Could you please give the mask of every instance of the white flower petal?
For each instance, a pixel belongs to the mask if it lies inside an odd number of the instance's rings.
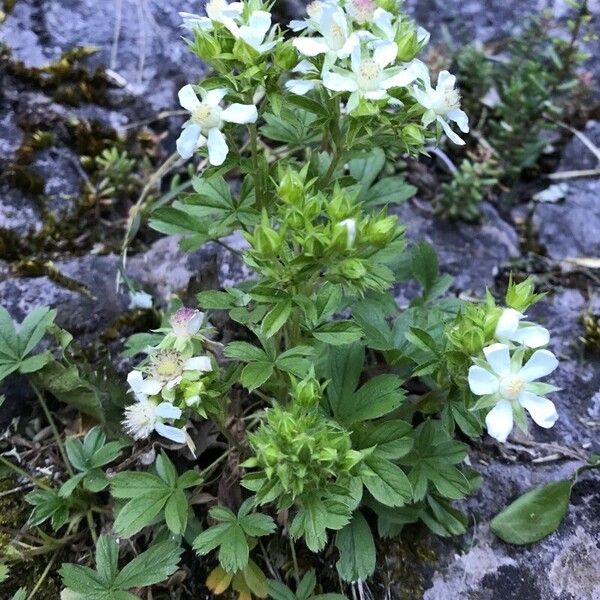
[[[143,375],[140,371],[132,370],[127,376],[127,381],[134,394],[143,393],[141,388],[143,381]]]
[[[431,99],[429,95],[418,87],[414,85],[413,89],[413,93],[418,103],[426,109],[430,110],[433,104]]]
[[[181,409],[180,409],[169,402],[163,402],[158,404],[156,408],[156,413],[159,417],[169,419],[179,419],[182,413]]]
[[[381,89],[379,90],[372,90],[364,92],[364,97],[370,100],[380,100],[387,97],[388,95],[386,91],[387,90]]]
[[[185,431],[182,429],[160,423],[157,423],[155,427],[156,432],[163,437],[175,442],[182,444],[186,443],[187,437]]]
[[[483,349],[487,361],[490,365],[493,371],[500,376],[502,376],[510,372],[510,354],[508,346],[504,344],[497,343],[489,346]]]
[[[290,80],[285,83],[285,88],[292,93],[300,96],[304,95],[315,88],[320,82],[319,80]]]
[[[442,126],[445,133],[450,140],[457,145],[464,145],[465,141],[453,131],[448,123],[442,117],[438,116],[438,121]]]
[[[210,164],[214,166],[220,166],[224,162],[229,150],[224,136],[222,132],[216,128],[209,129],[207,144]]]
[[[225,88],[217,88],[206,91],[204,100],[209,106],[214,107],[218,106],[222,100],[226,95],[228,90]]]
[[[292,70],[292,72],[303,73],[303,74],[310,73],[315,73],[318,71],[313,64],[307,59],[302,59]]]
[[[182,376],[180,375],[168,381],[165,387],[166,387],[167,390],[171,390],[177,386],[181,381],[182,380]]]
[[[440,72],[438,77],[437,84],[437,91],[446,90],[450,90],[454,88],[456,81],[456,77],[448,72],[445,70]]]
[[[505,442],[513,427],[513,411],[510,403],[506,400],[500,400],[496,405],[486,416],[486,427],[489,435],[497,440],[501,442]]]
[[[526,391],[520,396],[519,401],[522,406],[527,410],[536,424],[544,428],[551,428],[556,422],[559,416],[556,410],[554,403],[548,399]]]
[[[383,80],[382,85],[386,90],[393,87],[404,87],[410,84],[416,79],[417,75],[414,69],[407,68],[394,75]]]
[[[468,116],[462,109],[455,108],[447,112],[447,117],[451,120],[457,123],[458,127],[465,133],[469,132]]]
[[[518,328],[520,321],[524,315],[512,308],[507,308],[502,311],[495,330],[495,337],[504,342],[512,339]]]
[[[270,12],[259,10],[254,10],[251,15],[248,22],[248,29],[252,31],[252,37],[260,42],[262,42],[271,25],[272,17]]]
[[[377,8],[374,13],[373,19],[373,23],[383,32],[388,40],[392,40],[394,37],[394,30],[392,24],[392,14],[385,10],[381,8]]]
[[[161,392],[163,386],[161,382],[155,379],[151,378],[146,378],[140,386],[141,391],[145,394],[150,395],[155,395]]]
[[[258,117],[257,109],[255,105],[248,105],[236,103],[232,104],[221,113],[221,118],[225,121],[240,124],[255,123]]]
[[[377,44],[373,54],[373,59],[378,66],[382,69],[395,62],[398,50],[396,43],[387,41],[382,42]]]
[[[524,325],[518,329],[511,339],[516,342],[531,348],[538,348],[548,345],[550,338],[550,333],[546,328],[536,325]]]
[[[293,40],[293,44],[300,53],[306,56],[310,56],[310,57],[325,53],[329,51],[329,46],[324,38],[314,37],[315,38],[301,37]]]
[[[191,158],[198,147],[199,143],[202,138],[200,126],[194,123],[185,126],[176,143],[177,150],[179,154],[183,159],[187,159]]]
[[[359,107],[360,99],[360,94],[356,91],[351,93],[346,104],[347,113],[351,113]]]
[[[288,28],[295,32],[298,32],[303,30],[307,28],[309,24],[310,23],[306,20],[291,20],[288,24]]]
[[[184,370],[189,371],[203,371],[203,372],[212,370],[212,364],[209,356],[200,356],[198,357],[194,357],[187,359],[184,365]]]
[[[179,102],[183,108],[190,112],[192,112],[200,106],[200,102],[191,84],[187,84],[180,89],[178,93]]]
[[[545,350],[537,350],[528,361],[521,369],[519,375],[524,381],[529,382],[539,379],[549,374],[555,370],[558,365],[558,361],[552,352]]]
[[[469,368],[468,381],[471,392],[477,395],[482,395],[493,394],[497,392],[499,388],[499,381],[498,377],[486,370],[478,366],[474,365]]]
[[[333,91],[346,91],[353,92],[358,90],[358,85],[355,79],[350,75],[344,75],[332,72],[324,73],[323,80],[323,85]]]

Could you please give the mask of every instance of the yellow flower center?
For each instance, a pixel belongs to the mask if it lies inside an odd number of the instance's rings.
[[[367,90],[373,90],[379,88],[379,78],[381,73],[381,69],[373,59],[365,59],[360,64],[356,74],[358,83],[361,88]]]
[[[330,44],[333,50],[340,50],[344,45],[345,41],[345,37],[344,32],[341,26],[336,23],[332,23],[330,26],[329,31]]]
[[[217,106],[211,106],[204,102],[203,102],[192,112],[191,120],[198,125],[204,130],[219,127],[221,123],[221,108]]]
[[[322,10],[322,2],[318,0],[315,0],[308,5],[306,10],[309,17],[313,18],[318,17]]]
[[[500,383],[500,395],[509,400],[516,400],[525,389],[525,383],[521,377],[514,374],[503,377]]]
[[[215,20],[220,16],[222,12],[229,4],[224,0],[210,0],[206,5],[206,12],[208,17]]]
[[[183,359],[179,353],[173,351],[159,352],[153,359],[153,371],[156,378],[160,380],[167,381],[181,375],[183,368]]]
[[[446,89],[442,91],[437,91],[434,93],[433,110],[439,115],[445,115],[451,110],[459,108],[460,104],[460,95],[458,91],[454,89]]]

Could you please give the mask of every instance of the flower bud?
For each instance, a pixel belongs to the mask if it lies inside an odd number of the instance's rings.
[[[349,250],[354,246],[357,235],[357,224],[355,218],[350,218],[342,221],[336,225],[333,230],[333,236],[332,245],[333,245],[341,250]]]
[[[393,14],[397,14],[399,8],[397,0],[376,0],[377,6]]]
[[[290,71],[298,62],[298,54],[295,48],[288,41],[277,45],[274,55],[274,62],[277,67],[284,71]]]
[[[203,313],[196,309],[182,307],[175,312],[170,318],[170,323],[173,333],[177,338],[188,339],[195,335],[200,328],[204,317]]]
[[[368,226],[366,232],[366,236],[371,243],[377,246],[384,246],[391,241],[396,231],[397,225],[397,216],[389,216],[377,220],[371,221]]]
[[[288,168],[280,179],[278,190],[278,194],[281,199],[291,204],[298,204],[303,198],[305,191],[305,174],[301,172],[300,173],[290,168]]]
[[[314,406],[319,402],[322,394],[322,389],[317,379],[315,378],[313,369],[309,376],[299,382],[292,380],[293,397],[295,404],[307,408]]]
[[[419,52],[420,46],[417,35],[417,32],[411,24],[410,29],[406,28],[397,39],[398,51],[398,60],[404,62],[408,62],[414,59]]]
[[[513,283],[511,276],[505,297],[507,306],[520,312],[524,312],[530,306],[539,300],[544,295],[535,293],[534,282],[529,278],[518,284]]]
[[[363,278],[367,272],[365,267],[363,263],[360,259],[354,258],[343,261],[340,267],[341,273],[347,278],[351,280],[355,280]]]
[[[405,142],[408,146],[422,146],[424,143],[424,139],[423,128],[416,124],[409,124],[402,128],[402,137]]]
[[[201,58],[208,61],[212,58],[221,54],[222,50],[218,39],[210,32],[204,32],[197,29],[195,31],[195,40],[193,48],[194,52]]]

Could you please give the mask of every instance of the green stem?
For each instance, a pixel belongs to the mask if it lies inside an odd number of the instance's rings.
[[[58,551],[56,551],[51,558],[41,575],[32,591],[27,598],[27,600],[32,600],[36,594],[47,577],[58,555]]]
[[[294,569],[294,575],[297,588],[299,585],[300,581],[299,568],[295,548],[292,538],[288,534],[288,539],[291,552]]]
[[[255,124],[249,124],[250,138],[250,144],[253,167],[253,174],[252,172],[255,190],[256,203],[259,210],[263,209],[263,197],[260,173],[259,172],[258,149],[258,143],[257,128]]]
[[[0,463],[4,464],[8,468],[12,470],[19,475],[26,478],[39,488],[48,491],[52,491],[52,488],[48,485],[37,479],[32,476],[24,470],[14,464],[6,459],[0,455]]]

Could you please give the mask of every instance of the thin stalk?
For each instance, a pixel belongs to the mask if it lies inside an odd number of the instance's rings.
[[[297,588],[299,585],[300,581],[299,568],[295,548],[292,538],[288,534],[288,539],[291,552],[294,569],[294,575]]]
[[[53,555],[45,568],[37,582],[32,591],[27,598],[27,600],[32,600],[40,588],[43,583],[46,579],[58,555],[58,549]]]
[[[52,491],[52,488],[50,486],[35,478],[25,471],[8,460],[1,456],[0,457],[0,463],[4,464],[8,468],[12,470],[19,475],[26,478],[39,488],[48,491]]]
[[[258,152],[258,143],[257,128],[255,124],[249,124],[250,140],[250,145],[253,167],[253,171],[252,175],[254,183],[256,202],[259,210],[263,209],[263,198],[261,180],[259,171]]]

